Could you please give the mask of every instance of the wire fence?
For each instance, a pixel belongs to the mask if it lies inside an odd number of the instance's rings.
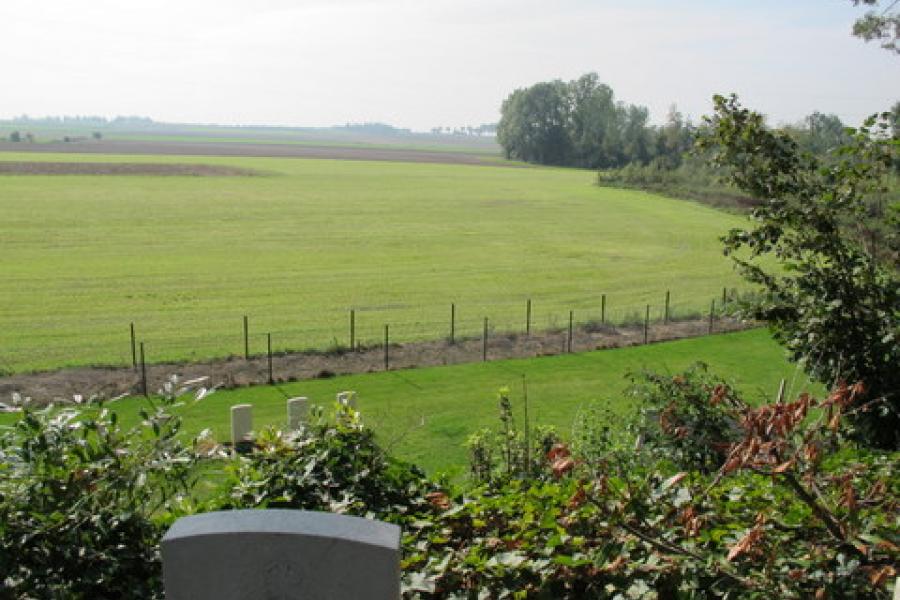
[[[643,328],[645,341],[649,341],[651,329],[661,324],[702,320],[708,323],[708,332],[715,332],[717,320],[747,293],[733,288],[723,288],[706,301],[695,298],[677,301],[668,290],[655,294],[658,302],[621,305],[605,294],[571,299],[571,309],[560,309],[566,299],[527,298],[514,301],[472,304],[449,302],[441,306],[412,306],[403,304],[352,307],[344,310],[325,311],[299,324],[283,325],[284,315],[275,310],[237,315],[225,322],[200,321],[182,330],[147,328],[140,322],[122,323],[118,333],[87,341],[77,332],[67,334],[78,341],[70,345],[60,341],[65,335],[48,330],[30,336],[32,349],[38,347],[42,368],[95,365],[138,368],[142,343],[145,363],[212,360],[230,357],[249,358],[292,353],[339,353],[361,351],[420,342],[440,342],[448,346],[471,340],[482,340],[487,354],[493,338],[555,334],[569,338],[564,348],[571,350],[574,338],[578,332],[620,327]],[[35,362],[28,349],[0,350],[0,374],[9,374]]]

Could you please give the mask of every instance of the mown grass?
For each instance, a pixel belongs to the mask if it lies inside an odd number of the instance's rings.
[[[253,404],[255,428],[286,425],[286,398],[301,395],[324,407],[332,406],[337,391],[354,390],[358,395],[358,406],[366,422],[375,429],[381,442],[392,454],[415,463],[432,473],[445,472],[457,477],[465,471],[466,455],[463,443],[478,428],[498,426],[496,392],[501,386],[511,387],[515,414],[521,420],[523,409],[523,379],[527,383],[530,423],[552,425],[566,437],[578,409],[596,401],[622,417],[632,414],[636,407],[623,391],[629,386],[624,373],[648,368],[660,372],[677,372],[697,361],[707,362],[712,371],[733,380],[748,400],[757,401],[775,396],[781,378],[787,378],[791,395],[805,389],[820,392],[796,368],[785,361],[782,350],[763,329],[651,345],[569,355],[368,374],[217,392],[197,403],[189,399],[179,410],[189,435],[210,428],[218,440],[229,441],[229,407],[237,403]],[[126,426],[135,424],[144,399],[130,398],[112,404]],[[14,415],[0,415],[0,424],[12,422]]]
[[[264,351],[266,332],[272,332],[274,349],[324,348],[348,342],[348,310],[356,309],[357,340],[376,344],[387,322],[396,341],[446,336],[451,302],[456,302],[457,335],[479,335],[484,316],[498,329],[522,329],[526,298],[533,298],[535,329],[564,325],[572,308],[579,323],[598,318],[601,294],[606,294],[609,319],[641,312],[648,302],[657,315],[666,290],[671,290],[674,310],[704,310],[723,287],[740,285],[716,238],[742,219],[705,207],[639,192],[597,188],[593,171],[296,159],[2,154],[0,160],[183,162],[234,165],[270,173],[262,177],[0,176],[0,371],[11,372],[80,364],[124,364],[130,362],[129,322],[134,322],[150,361],[185,360],[243,353],[242,315],[250,315],[251,352]]]

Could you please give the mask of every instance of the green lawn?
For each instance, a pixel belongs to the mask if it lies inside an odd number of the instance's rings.
[[[523,374],[528,386],[530,416],[533,423],[553,425],[566,437],[578,408],[593,402],[604,403],[617,414],[628,415],[635,409],[622,392],[627,386],[625,371],[645,368],[674,373],[699,360],[708,363],[713,371],[734,381],[749,401],[775,397],[781,377],[787,379],[791,396],[803,389],[822,390],[817,386],[810,386],[803,374],[783,359],[783,352],[763,329],[744,332],[590,353],[358,375],[288,384],[218,392],[198,402],[189,401],[179,410],[191,435],[209,427],[220,440],[229,440],[229,406],[240,403],[253,403],[255,426],[285,425],[287,397],[303,395],[320,404],[330,407],[338,391],[355,390],[364,420],[376,430],[382,443],[396,456],[415,462],[433,473],[441,470],[458,476],[465,468],[466,456],[463,444],[467,436],[478,428],[497,426],[496,392],[502,385],[512,388],[515,412],[521,417]],[[124,424],[134,424],[143,399],[133,398],[113,403]],[[0,414],[0,423],[10,423],[15,416]]]
[[[357,309],[357,339],[376,343],[386,322],[397,342],[447,335],[451,301],[457,303],[457,335],[479,335],[483,316],[499,329],[522,329],[526,298],[533,298],[535,328],[562,326],[573,308],[578,322],[598,318],[601,293],[608,296],[608,315],[614,320],[641,313],[648,302],[657,316],[667,289],[677,311],[704,310],[723,288],[741,285],[716,238],[742,220],[700,205],[637,192],[598,188],[590,171],[295,159],[44,155],[1,153],[0,160],[198,162],[249,167],[271,173],[271,177],[186,177],[0,176],[0,373],[79,364],[122,364],[130,361],[129,323],[134,321],[151,361],[204,358],[243,352],[241,316],[250,315],[252,351],[263,351],[266,332],[272,332],[275,349],[322,348],[347,342],[348,309]]]

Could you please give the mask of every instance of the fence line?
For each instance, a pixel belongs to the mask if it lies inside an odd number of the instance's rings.
[[[538,332],[563,334],[566,339],[564,347],[570,352],[576,330],[596,330],[601,328],[629,326],[643,329],[644,342],[649,341],[650,326],[688,320],[707,320],[708,332],[715,331],[715,319],[721,316],[745,294],[735,289],[722,288],[721,295],[717,292],[705,307],[699,302],[676,302],[670,290],[659,293],[659,303],[616,305],[614,296],[603,294],[594,297],[594,307],[576,306],[565,311],[543,310],[538,296],[529,297],[517,303],[504,303],[505,310],[486,311],[487,307],[497,307],[500,303],[483,303],[472,307],[449,301],[443,308],[436,306],[415,307],[423,317],[409,319],[409,306],[377,310],[367,310],[356,307],[331,312],[308,326],[281,327],[273,326],[275,320],[272,316],[235,315],[232,334],[174,335],[164,332],[146,330],[139,321],[123,323],[121,343],[109,348],[95,344],[90,345],[101,349],[99,356],[85,356],[83,350],[86,345],[68,346],[57,344],[42,344],[43,355],[55,357],[57,364],[102,364],[128,366],[138,371],[140,364],[137,347],[146,345],[153,362],[211,359],[232,356],[246,358],[291,352],[307,352],[348,351],[383,346],[390,335],[389,345],[415,342],[444,341],[452,344],[469,339],[484,338],[483,359],[487,359],[490,339],[506,335],[533,336]],[[403,317],[391,318],[391,312],[400,312]],[[0,354],[0,372],[4,367],[4,357]],[[385,364],[390,360],[386,349]],[[447,316],[438,318],[439,311]]]

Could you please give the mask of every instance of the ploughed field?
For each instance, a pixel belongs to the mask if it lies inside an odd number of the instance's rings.
[[[456,306],[455,336],[481,336],[485,316],[491,331],[519,331],[524,328],[526,299],[533,299],[532,326],[535,330],[566,327],[570,309],[577,324],[600,319],[601,295],[606,293],[608,321],[640,320],[648,303],[657,318],[669,289],[674,316],[706,312],[711,299],[740,283],[716,238],[741,219],[700,205],[637,192],[597,188],[594,172],[542,168],[328,159],[21,153],[0,153],[1,163],[84,163],[83,171],[60,167],[0,167],[0,372],[7,373],[72,365],[132,363],[129,324],[135,322],[137,340],[144,340],[148,361],[191,360],[244,353],[243,315],[249,316],[251,354],[264,352],[269,331],[274,350],[340,347],[349,343],[349,310],[355,310],[355,340],[370,346],[381,342],[388,323],[392,342],[439,339],[450,334],[450,303]]]

